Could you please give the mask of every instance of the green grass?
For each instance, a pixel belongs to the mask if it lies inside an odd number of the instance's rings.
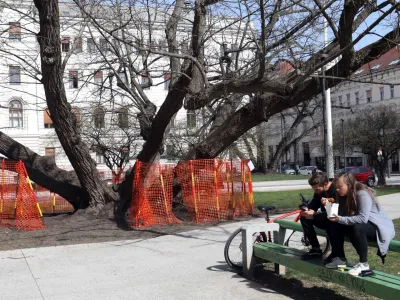
[[[252,180],[253,182],[266,181],[273,181],[292,180],[297,180],[308,179],[309,177],[310,176],[298,175],[290,175],[277,173],[275,174],[253,174],[252,176]]]
[[[279,209],[296,209],[301,202],[299,194],[302,193],[306,199],[311,199],[313,195],[312,188],[304,190],[281,191],[273,192],[254,192],[254,199],[255,207],[261,204],[268,205],[272,205]],[[377,196],[381,196],[396,193],[400,193],[400,186],[398,187],[379,187],[375,189]]]
[[[301,202],[299,194],[302,193],[306,199],[311,199],[313,195],[312,189],[300,190],[285,191],[269,192],[254,192],[254,203],[255,207],[261,204],[268,205],[272,205],[279,209],[296,209]]]

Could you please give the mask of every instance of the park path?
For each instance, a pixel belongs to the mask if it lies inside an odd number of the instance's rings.
[[[14,300],[73,300],[174,299],[225,299],[229,300],[258,299],[290,299],[257,283],[248,280],[228,270],[223,257],[224,244],[230,233],[240,226],[265,222],[262,218],[249,221],[232,223],[214,227],[144,240],[136,240],[26,249],[0,252],[0,281],[2,286],[1,299]],[[379,197],[379,201],[392,218],[400,218],[400,193]]]

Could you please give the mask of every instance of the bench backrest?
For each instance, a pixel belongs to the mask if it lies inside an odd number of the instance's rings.
[[[283,228],[296,231],[303,232],[303,230],[302,226],[300,222],[295,222],[287,220],[276,220],[275,223],[278,223],[281,228]],[[395,252],[400,252],[400,241],[396,240],[392,240],[389,246],[389,250]],[[317,235],[321,236],[325,236],[327,235],[325,230],[322,230],[318,228],[315,228]],[[376,242],[369,242],[369,246],[377,247],[377,246]]]

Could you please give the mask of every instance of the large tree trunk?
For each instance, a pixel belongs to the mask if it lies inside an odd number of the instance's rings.
[[[82,209],[87,208],[89,203],[87,194],[85,190],[81,188],[76,172],[59,169],[56,165],[53,157],[44,157],[39,155],[1,132],[0,133],[0,152],[8,158],[12,160],[22,160],[24,163],[31,180],[68,200],[75,209]]]
[[[90,155],[89,149],[81,139],[77,130],[70,104],[68,103],[64,87],[62,62],[61,53],[61,43],[58,0],[35,0],[34,2],[39,12],[40,32],[36,35],[40,46],[42,77],[47,103],[58,138],[78,177],[82,187],[86,190],[89,200],[88,214],[99,215],[106,203],[112,200],[117,200],[116,196],[101,180],[95,164]]]

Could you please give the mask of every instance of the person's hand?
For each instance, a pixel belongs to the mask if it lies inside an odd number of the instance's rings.
[[[333,222],[338,222],[339,218],[337,215],[333,215],[335,216],[328,219]]]
[[[323,206],[327,206],[326,205],[328,201],[328,198],[321,198],[321,203]]]
[[[309,209],[309,210],[301,212],[301,216],[305,217],[307,219],[313,219],[314,211],[314,210]]]

